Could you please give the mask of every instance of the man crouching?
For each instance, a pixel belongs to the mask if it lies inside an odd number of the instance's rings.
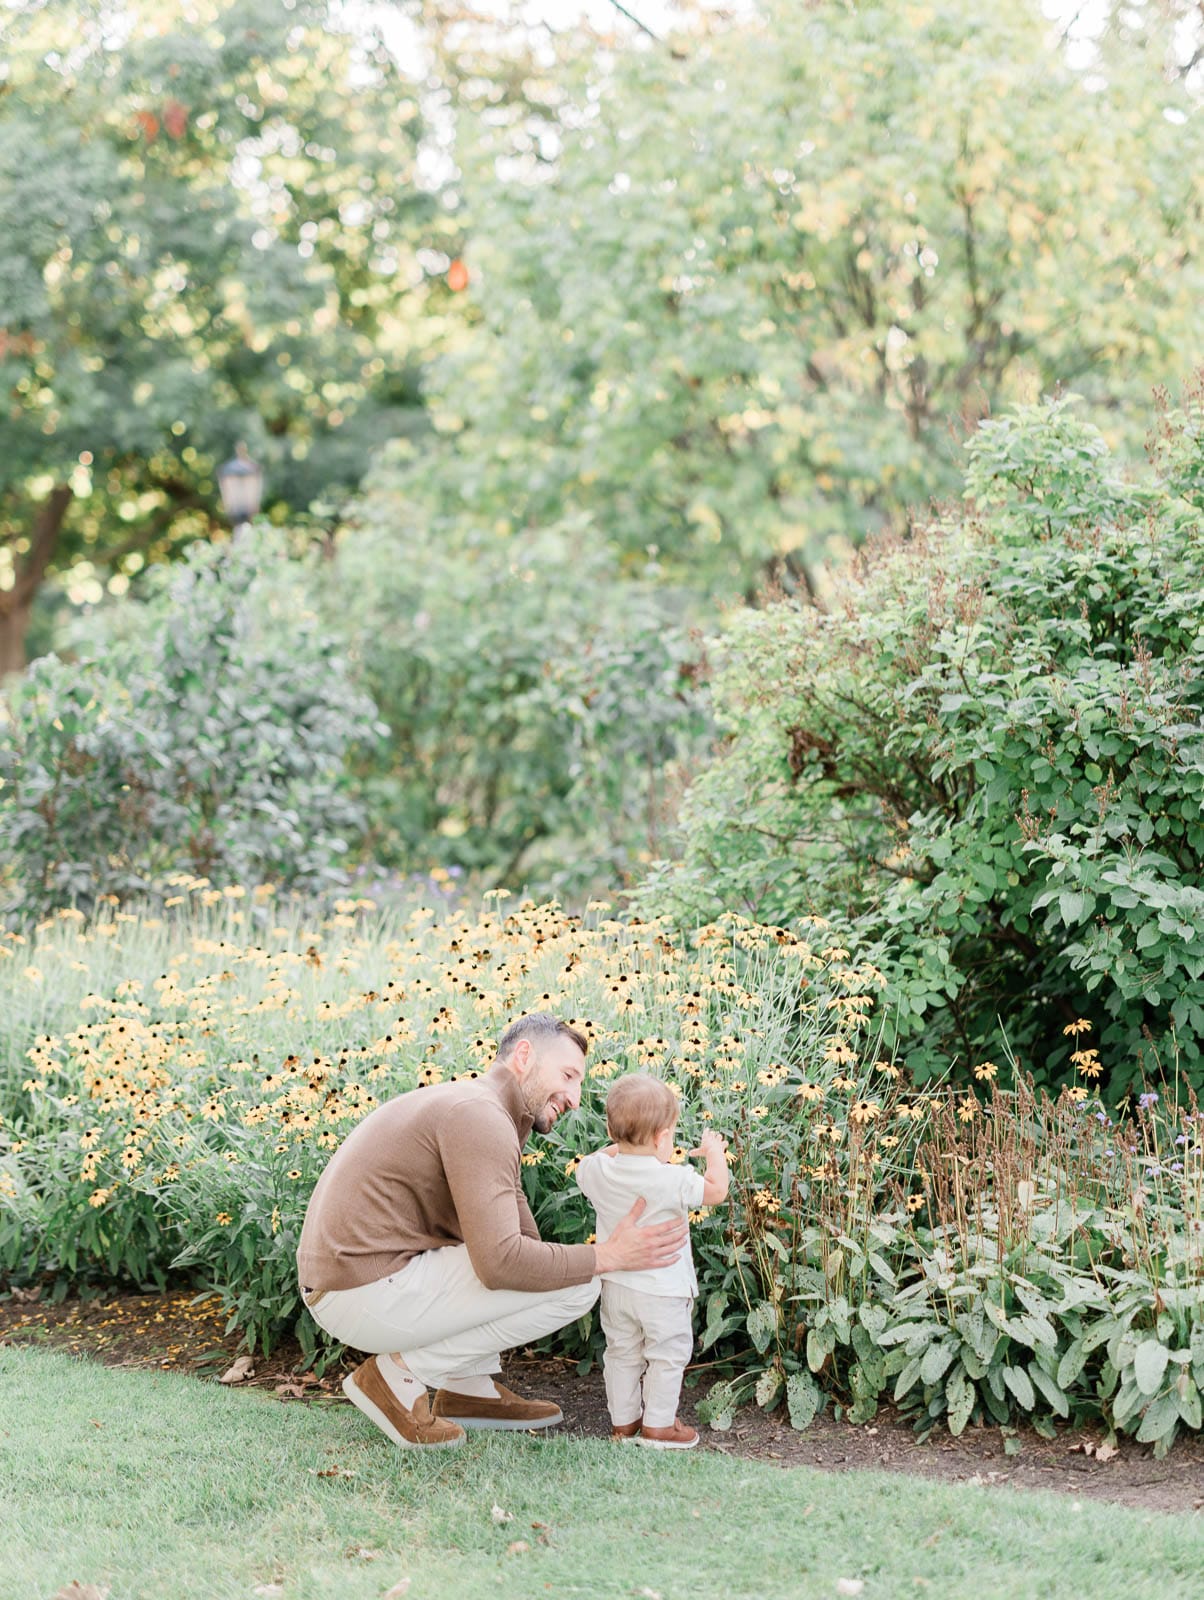
[[[298,1251],[299,1278],[308,1311],[328,1334],[355,1349],[374,1353],[343,1381],[344,1392],[397,1446],[429,1448],[459,1445],[467,1428],[535,1430],[561,1422],[562,1412],[551,1402],[523,1399],[494,1381],[502,1351],[537,1340],[582,1316],[598,1299],[602,1272],[656,1268],[676,1260],[686,1241],[685,1223],[637,1227],[645,1202],[638,1200],[608,1238],[593,1245],[564,1245],[542,1240],[521,1188],[521,1149],[533,1127],[542,1134],[580,1103],[588,1041],[577,1031],[546,1012],[522,1016],[506,1029],[487,1075],[409,1091],[379,1106],[353,1130],[324,1171],[309,1202]]]

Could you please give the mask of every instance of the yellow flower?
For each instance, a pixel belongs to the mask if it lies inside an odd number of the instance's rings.
[[[1070,1058],[1077,1070],[1087,1077],[1093,1079],[1099,1077],[1102,1071],[1102,1064],[1099,1059],[1098,1050],[1091,1048],[1073,1051]]]
[[[957,1114],[960,1120],[967,1123],[973,1120],[979,1109],[979,1104],[973,1096],[968,1096],[959,1103]]]
[[[1064,1036],[1076,1036],[1082,1033],[1091,1031],[1093,1025],[1088,1019],[1080,1018],[1065,1026],[1062,1031]]]
[[[89,1197],[88,1204],[94,1208],[98,1208],[106,1203],[112,1192],[112,1188],[97,1188]]]
[[[923,1195],[910,1195],[906,1202],[906,1208],[908,1212],[913,1213],[918,1212],[923,1206],[925,1202]]]
[[[823,1100],[824,1092],[821,1085],[805,1081],[796,1087],[796,1094],[805,1101],[810,1102]]]
[[[876,1070],[880,1071],[893,1080],[897,1080],[900,1076],[901,1070],[896,1064],[885,1061],[877,1061],[875,1065]]]
[[[1066,1088],[1064,1092],[1069,1100],[1073,1103],[1081,1103],[1087,1099],[1088,1095],[1088,1091],[1084,1085],[1073,1085]]]
[[[975,1078],[979,1081],[989,1082],[994,1079],[998,1071],[997,1065],[989,1061],[984,1061],[974,1066],[972,1070]]]
[[[863,1124],[876,1119],[880,1114],[880,1106],[876,1101],[860,1100],[849,1110],[850,1120],[857,1124]]]
[[[219,1226],[225,1227],[231,1225],[233,1218],[228,1212],[222,1211],[215,1215],[215,1220]]]

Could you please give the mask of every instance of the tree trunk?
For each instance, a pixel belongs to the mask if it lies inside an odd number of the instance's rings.
[[[0,592],[0,679],[23,671],[26,664],[25,644],[33,602],[53,557],[65,516],[73,498],[73,491],[67,484],[56,485],[36,510],[29,552],[17,568],[12,589]]]
[[[25,642],[30,618],[30,606],[0,606],[0,680],[23,671],[26,664]]]

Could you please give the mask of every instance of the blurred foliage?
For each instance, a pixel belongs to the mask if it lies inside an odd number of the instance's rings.
[[[330,637],[319,626],[298,573],[285,561],[281,539],[261,529],[224,544],[196,546],[161,579],[149,604],[120,610],[117,628],[100,636],[94,657],[68,663],[49,655],[31,665],[12,695],[0,754],[0,886],[10,909],[37,916],[57,907],[94,904],[101,895],[147,893],[169,872],[315,887],[333,879],[363,816],[347,791],[345,764],[352,742],[380,736],[370,701],[352,686]]]
[[[457,151],[472,228],[466,260],[477,321],[441,364],[430,395],[440,446],[410,453],[412,492],[440,514],[539,526],[571,509],[638,565],[653,544],[670,570],[726,593],[770,581],[805,588],[814,555],[906,523],[911,508],[958,489],[958,435],[987,411],[1071,384],[1117,449],[1137,448],[1131,420],[1198,330],[1203,125],[1187,77],[1164,71],[1177,20],[1150,7],[1116,27],[1077,68],[1037,3],[986,10],[974,0],[797,5],[767,1],[754,17],[709,23],[661,47],[580,53],[572,32],[523,64],[470,51]]]
[[[1011,1051],[1046,1082],[1083,1066],[1118,1093],[1145,1075],[1181,1067],[1197,1090],[1204,1082],[1204,555],[1204,385],[1194,384],[1176,409],[1163,402],[1150,445],[1158,476],[1140,484],[1122,477],[1096,429],[1077,417],[1068,398],[984,424],[971,444],[967,511],[874,551],[843,580],[828,610],[788,602],[737,618],[718,651],[717,714],[730,742],[685,800],[683,861],[653,873],[643,896],[691,924],[724,907],[783,922],[804,913],[829,918],[883,966],[892,1032],[917,1075]],[[1078,1017],[1095,1022],[1100,1045],[1093,1061],[1078,1062],[1061,1030]]]
[[[212,531],[218,502],[213,469],[242,438],[266,468],[269,508],[280,519],[322,500],[329,510],[359,482],[373,448],[416,424],[419,341],[439,333],[448,289],[430,290],[415,251],[448,224],[414,176],[421,121],[416,94],[367,14],[352,17],[332,0],[197,0],[189,4],[55,2],[7,7],[0,44],[0,387],[6,396],[5,447],[0,460],[0,671],[18,668],[31,604],[46,574],[68,573],[85,592],[114,572],[120,585],[144,564]]]
[[[400,496],[394,473],[382,472],[345,529],[322,586],[330,625],[340,632],[355,672],[390,727],[389,744],[365,749],[356,779],[373,819],[365,853],[406,872],[457,866],[487,878],[574,893],[623,881],[635,863],[662,852],[688,765],[701,754],[708,724],[701,704],[701,645],[688,628],[687,599],[660,582],[652,562],[638,575],[622,575],[612,552],[591,539],[588,527],[568,520],[527,535],[479,529],[460,538],[427,529]]]

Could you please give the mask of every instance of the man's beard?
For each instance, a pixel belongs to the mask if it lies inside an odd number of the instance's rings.
[[[542,1135],[548,1134],[551,1130],[556,1119],[555,1114],[546,1103],[533,1117],[533,1129]]]

